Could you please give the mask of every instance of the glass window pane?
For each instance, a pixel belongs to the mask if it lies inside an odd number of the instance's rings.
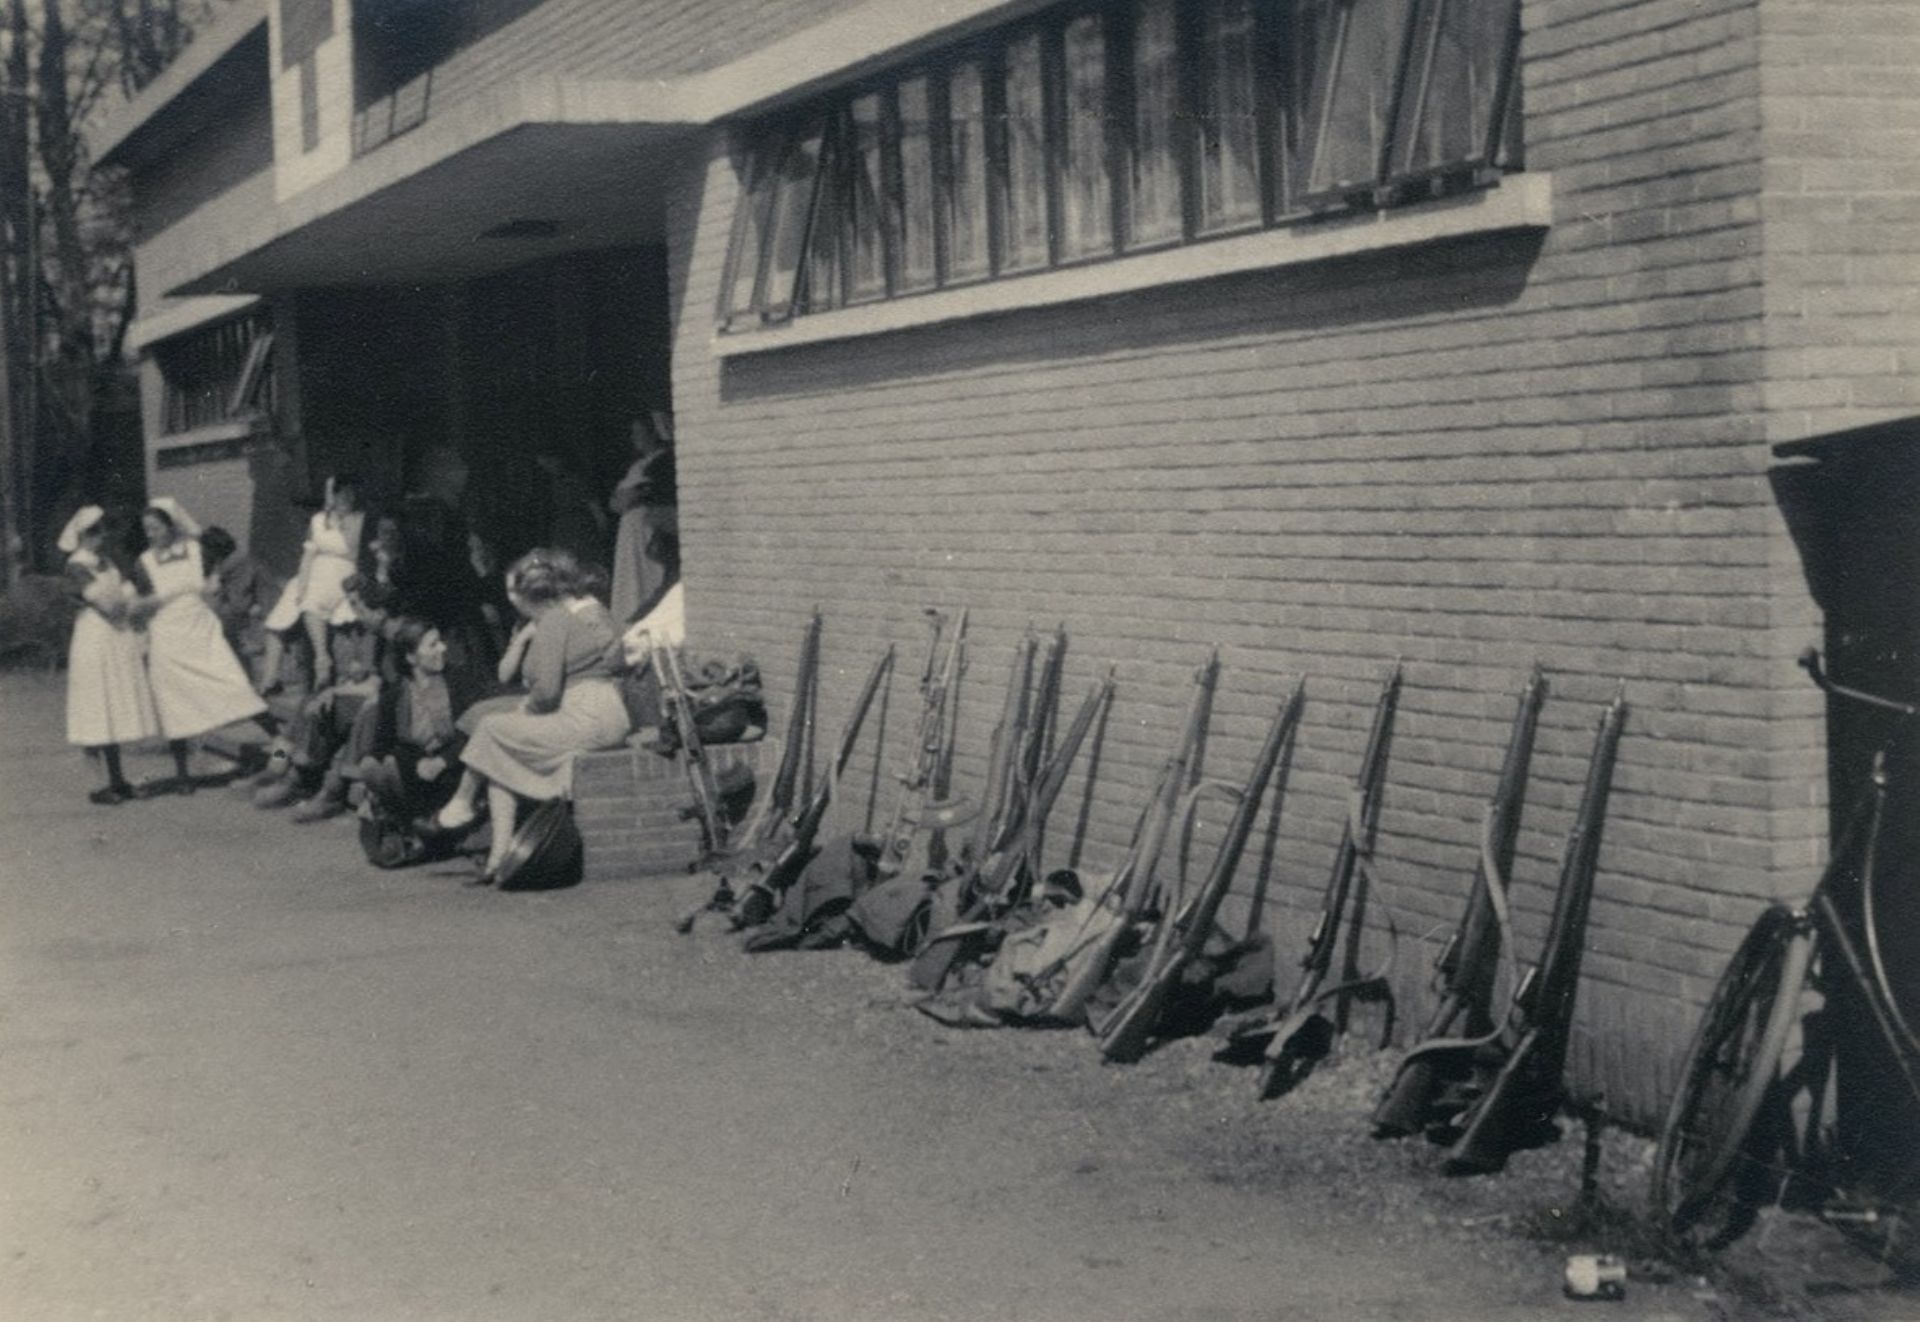
[[[745,168],[745,181],[738,199],[719,313],[723,323],[731,319],[752,314],[754,293],[759,278],[770,199],[775,175],[774,162],[785,145],[784,137],[775,137],[758,142],[749,155]]]
[[[1333,36],[1332,7],[1323,0],[1299,0],[1279,35],[1276,63],[1281,81],[1271,151],[1271,162],[1277,214],[1286,215],[1304,210],[1300,197],[1304,189],[1313,117],[1309,111],[1311,89]]]
[[[792,140],[773,183],[774,192],[767,236],[767,276],[758,302],[763,316],[771,320],[783,319],[791,314],[819,177],[821,128],[815,123]]]
[[[840,217],[843,199],[850,184],[844,164],[845,154],[841,146],[840,123],[829,120],[823,140],[820,168],[821,179],[809,234],[805,296],[806,311],[824,311],[839,306],[843,300]]]
[[[1413,0],[1311,0],[1310,9],[1332,9],[1320,20],[1331,25],[1332,39],[1321,46],[1329,54],[1317,71],[1311,93],[1305,146],[1309,157],[1305,174],[1306,192],[1319,195],[1371,189],[1379,177],[1393,91]]]
[[[985,100],[982,70],[977,60],[956,64],[947,74],[946,186],[943,202],[946,237],[946,280],[957,281],[986,275],[989,269],[989,236]]]
[[[1201,44],[1200,185],[1202,230],[1212,231],[1259,222],[1261,213],[1257,158],[1256,21],[1252,0],[1210,0],[1203,10]]]
[[[901,290],[932,288],[936,280],[933,161],[931,148],[929,87],[925,76],[902,80],[897,89],[900,224],[901,246],[898,285]]]
[[[1108,154],[1108,86],[1104,19],[1095,13],[1072,20],[1065,28],[1063,42],[1065,133],[1061,187],[1061,234],[1063,255],[1071,258],[1112,252],[1112,201]]]
[[[1144,0],[1136,7],[1133,48],[1133,153],[1131,163],[1129,210],[1129,242],[1138,246],[1178,239],[1183,231],[1180,175],[1176,141],[1179,107],[1179,83],[1175,0]]]
[[[1422,0],[1416,20],[1414,46],[1394,138],[1394,173],[1405,176],[1448,168],[1492,164],[1497,99],[1511,48],[1509,38],[1517,16],[1517,0]]]
[[[1045,266],[1049,261],[1045,108],[1040,35],[1035,33],[1008,44],[1003,51],[1005,161],[1000,193],[1003,243],[1001,269],[1011,271]]]
[[[885,249],[881,200],[884,195],[882,170],[883,154],[882,110],[878,93],[856,97],[850,104],[847,125],[847,152],[852,184],[844,203],[843,224],[846,237],[847,283],[848,302],[857,302],[885,296],[887,291]]]

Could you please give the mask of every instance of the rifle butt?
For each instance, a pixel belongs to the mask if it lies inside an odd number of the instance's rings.
[[[1381,1139],[1407,1136],[1419,1132],[1425,1127],[1440,1077],[1439,1061],[1433,1053],[1422,1053],[1416,1047],[1403,1058],[1395,1077],[1383,1095],[1372,1116],[1373,1136]],[[1449,1035],[1465,1010],[1459,999],[1451,995],[1443,999],[1422,1036],[1422,1042]]]
[[[1048,1012],[1050,1017],[1070,1021],[1081,1019],[1088,1000],[1106,979],[1112,967],[1114,955],[1129,926],[1124,919],[1116,919],[1107,932],[1103,933],[1074,974],[1063,986],[1050,1005]]]
[[[1492,1174],[1501,1171],[1512,1153],[1541,1146],[1559,1135],[1550,1119],[1558,1101],[1557,1080],[1546,1082],[1537,1077],[1536,1065],[1541,1044],[1540,1029],[1529,1030],[1501,1067],[1490,1086],[1464,1114],[1459,1136],[1451,1147],[1443,1169],[1450,1175]]]
[[[1136,993],[1116,1009],[1101,1026],[1099,1048],[1105,1060],[1116,1063],[1134,1063],[1145,1055],[1172,989],[1179,980],[1185,961],[1174,960],[1156,975],[1143,983]]]
[[[1328,1055],[1338,1034],[1334,1022],[1315,1008],[1295,1012],[1279,1025],[1266,1049],[1259,1091],[1260,1100],[1273,1100],[1283,1095],[1303,1081],[1317,1063]]]

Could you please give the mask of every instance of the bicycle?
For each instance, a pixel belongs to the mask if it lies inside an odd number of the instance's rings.
[[[1880,748],[1828,863],[1806,901],[1798,907],[1776,902],[1764,911],[1741,943],[1708,1001],[1660,1135],[1651,1187],[1652,1216],[1661,1232],[1680,1247],[1716,1250],[1733,1242],[1773,1203],[1813,1208],[1838,1225],[1875,1224],[1913,1200],[1911,1171],[1890,1190],[1873,1190],[1848,1153],[1825,1139],[1823,1118],[1836,1095],[1837,1007],[1864,1006],[1888,1052],[1893,1072],[1920,1106],[1920,1043],[1889,982],[1875,921],[1875,877],[1887,799],[1887,754],[1920,706],[1839,685],[1823,671],[1818,653],[1810,648],[1799,660],[1815,684],[1830,695],[1894,713],[1900,718]],[[1802,1029],[1798,1059],[1781,1068],[1796,1024]]]

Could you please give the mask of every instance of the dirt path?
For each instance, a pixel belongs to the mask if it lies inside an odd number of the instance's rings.
[[[381,875],[362,864],[347,824],[299,827],[218,791],[103,810],[86,805],[87,770],[59,741],[58,686],[15,674],[0,682],[0,1218],[0,1315],[10,1318],[697,1319],[1378,1319],[1710,1316],[1682,1283],[1636,1287],[1625,1305],[1573,1305],[1558,1296],[1558,1254],[1504,1232],[1496,1187],[1451,1204],[1392,1174],[1426,1155],[1375,1146],[1357,1160],[1329,1136],[1352,1130],[1341,1090],[1368,1085],[1363,1061],[1275,1109],[1250,1099],[1251,1079],[1209,1064],[1198,1045],[1161,1052],[1133,1070],[1104,1069],[1078,1034],[952,1033],[909,1011],[898,973],[849,954],[744,957],[726,940],[672,937],[665,920],[692,892],[690,879],[517,897],[473,890],[444,870]]]

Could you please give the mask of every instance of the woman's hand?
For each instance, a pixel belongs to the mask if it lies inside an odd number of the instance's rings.
[[[533,637],[534,626],[531,620],[518,627],[508,641],[497,667],[497,678],[504,684],[513,682],[518,675]]]
[[[418,778],[423,781],[431,781],[436,780],[446,771],[448,764],[443,758],[436,756],[430,756],[420,759],[416,764],[416,773]]]

